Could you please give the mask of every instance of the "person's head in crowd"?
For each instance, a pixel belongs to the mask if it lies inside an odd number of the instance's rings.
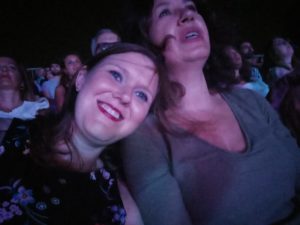
[[[9,56],[0,56],[0,92],[3,93],[11,93],[19,99],[18,101],[31,100],[35,99],[34,98],[32,86],[32,82],[26,74],[25,70],[21,63],[19,63],[13,58]]]
[[[59,115],[58,123],[52,123],[52,130],[50,129],[43,134],[45,138],[52,138],[51,142],[43,143],[46,147],[48,143],[58,143],[63,142],[72,157],[65,160],[57,154],[55,160],[59,161],[62,165],[78,169],[82,166],[86,169],[91,167],[91,165],[81,165],[77,157],[84,159],[88,153],[86,149],[76,152],[79,148],[77,141],[79,140],[88,148],[94,147],[92,155],[94,154],[93,163],[104,147],[132,133],[145,118],[157,94],[159,82],[159,75],[161,70],[159,62],[154,54],[148,50],[138,45],[126,43],[119,43],[95,56],[78,73],[67,93],[63,108]],[[43,159],[54,156],[43,153],[37,155]],[[43,148],[36,146],[36,152]],[[50,149],[58,146],[51,146]]]
[[[224,88],[228,87],[232,87],[233,85],[250,81],[250,67],[246,64],[243,63],[242,57],[238,50],[232,45],[228,44],[224,44],[217,47],[213,48],[212,55],[210,62],[210,66],[213,68],[210,71],[210,79],[216,78],[212,74],[218,74],[217,79],[213,82],[219,82]]]
[[[251,42],[247,41],[245,41],[241,43],[240,46],[240,52],[243,56],[247,57],[251,57],[254,53],[254,49]]]
[[[45,68],[41,67],[39,68],[35,71],[36,78],[37,77],[42,78],[46,78],[46,73]]]
[[[292,60],[294,54],[294,50],[291,44],[287,39],[280,37],[274,37],[271,42],[271,45],[269,50],[269,54],[275,65],[282,65],[291,66]]]
[[[67,76],[70,81],[73,77],[79,70],[83,65],[82,59],[80,55],[77,53],[73,52],[71,53],[67,53],[63,58],[63,71]]]
[[[107,28],[103,28],[99,30],[98,30],[95,36],[92,38],[91,43],[91,52],[93,56],[104,50],[112,45],[112,44],[117,43],[121,41],[121,39],[118,33],[115,31],[111,29]]]
[[[49,107],[49,104],[47,100],[43,98],[39,99],[35,96],[33,88],[33,82],[26,73],[21,63],[17,62],[13,57],[9,56],[0,56],[0,118],[2,118],[10,120],[14,118],[24,119],[25,120],[33,119],[42,112],[41,110]],[[6,125],[3,129],[3,130],[7,129]]]
[[[45,68],[41,67],[37,68],[34,72],[34,81],[33,79],[34,85],[33,89],[35,94],[35,95],[40,96],[42,95],[41,89],[43,82],[45,82],[47,80],[46,75]]]
[[[241,69],[243,62],[242,63],[242,58],[240,54],[235,47],[234,47],[230,45],[226,45],[222,50],[224,58],[224,63],[225,61],[228,66],[228,67],[234,69],[234,70],[238,70]]]
[[[262,67],[264,58],[263,54],[258,54],[256,53],[254,48],[251,42],[249,41],[245,41],[241,42],[239,47],[239,51],[245,62],[249,63],[250,66],[258,67]]]
[[[61,65],[58,63],[54,63],[56,62],[52,63],[51,63],[49,68],[50,68],[51,71],[54,76],[60,76],[62,72]]]
[[[294,70],[294,68],[298,63],[295,57],[294,56],[294,49],[292,45],[288,39],[280,36],[276,36],[272,38],[271,38],[269,42],[266,47],[266,54],[264,68],[264,72],[267,76],[267,79],[269,83],[270,83],[272,87],[276,81],[281,78],[290,73]]]
[[[54,76],[54,75],[51,70],[50,67],[46,67],[45,70],[45,72],[47,80],[49,80],[53,78]]]

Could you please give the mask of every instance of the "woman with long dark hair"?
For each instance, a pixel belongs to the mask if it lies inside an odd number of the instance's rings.
[[[102,52],[87,63],[85,68],[80,71],[71,86],[61,113],[55,117],[36,120],[27,127],[14,120],[2,143],[0,150],[0,200],[1,204],[0,223],[19,224],[125,224],[126,212],[127,207],[132,208],[133,201],[127,206],[129,196],[122,196],[126,188],[119,183],[114,171],[108,166],[108,162],[102,153],[109,145],[132,133],[145,118],[158,90],[158,75],[160,71],[159,64],[155,56],[148,50],[137,45],[122,43]],[[130,210],[128,214],[129,221],[133,215]],[[119,185],[121,190],[122,202],[119,191]]]
[[[156,115],[150,115],[138,130],[124,141],[122,150],[125,174],[130,189],[141,211],[145,224],[149,225],[230,224],[296,224],[300,222],[300,152],[295,141],[268,102],[261,96],[250,90],[235,88],[222,89],[208,82],[210,74],[204,74],[204,68],[209,57],[211,44],[207,26],[201,13],[203,8],[198,11],[195,2],[190,0],[155,0],[150,2],[147,12],[138,11],[144,17],[136,21],[143,21],[142,27],[147,41],[163,56],[167,78],[172,82],[167,96],[161,97]]]

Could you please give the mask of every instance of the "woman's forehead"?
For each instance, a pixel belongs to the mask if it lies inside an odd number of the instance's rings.
[[[135,52],[128,52],[124,53],[114,54],[107,57],[102,61],[105,63],[109,63],[109,62],[125,64],[129,66],[134,66],[150,68],[152,69],[155,68],[154,62],[147,56],[141,53]]]

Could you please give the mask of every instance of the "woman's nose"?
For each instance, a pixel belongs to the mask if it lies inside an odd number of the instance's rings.
[[[0,65],[0,71],[8,71],[8,67],[6,65],[2,65],[1,67]]]
[[[192,10],[188,9],[182,9],[180,12],[180,16],[179,23],[182,24],[193,21],[194,19],[194,12]]]
[[[131,101],[131,92],[130,90],[123,88],[125,89],[121,89],[113,93],[113,97],[118,99],[119,100],[121,104],[126,105],[128,105]]]

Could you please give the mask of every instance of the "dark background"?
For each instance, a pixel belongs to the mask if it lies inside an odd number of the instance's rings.
[[[128,3],[126,0],[114,0],[82,1],[78,2],[74,1],[39,1],[12,0],[8,1],[1,1],[0,10],[0,55],[7,54],[15,56],[24,63],[26,67],[35,67],[48,65],[53,60],[61,56],[68,51],[77,51],[85,58],[90,55],[90,39],[100,27],[110,27],[117,30],[122,34],[126,33],[126,27],[122,26],[124,18],[124,9]],[[221,32],[219,32],[220,38],[238,40],[246,39],[251,40],[258,52],[263,52],[267,41],[274,35],[279,34],[289,38],[293,42],[297,52],[300,39],[300,29],[297,22],[299,21],[297,13],[296,0],[275,1],[271,0],[206,0],[214,10],[217,17],[220,21]]]

